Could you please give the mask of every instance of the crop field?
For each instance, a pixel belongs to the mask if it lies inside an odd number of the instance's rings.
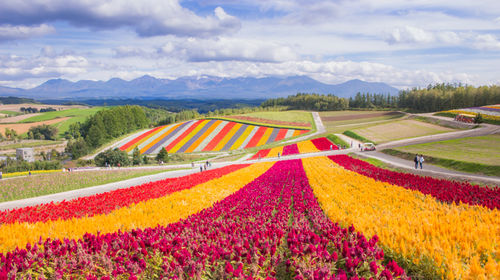
[[[279,146],[268,149],[264,149],[260,150],[252,156],[249,160],[252,160],[264,158],[278,157],[280,155],[284,156],[296,154],[312,153],[317,152],[329,150],[336,150],[339,148],[325,137],[320,137],[322,138],[317,138],[283,146]]]
[[[500,243],[500,190],[385,170],[346,156],[331,156],[284,161],[234,165],[177,178],[173,178],[72,200],[0,212],[0,272],[12,278],[111,278],[156,279],[160,278],[193,279],[331,279],[371,278],[376,279],[440,278],[451,279],[482,278],[498,279],[500,270],[498,255]]]
[[[170,153],[185,153],[215,151],[225,151],[250,148],[267,144],[284,139],[296,136],[309,132],[309,130],[302,130],[250,125],[222,120],[210,119],[202,119],[158,127],[150,130],[121,146],[120,149],[131,153],[136,146],[140,150],[141,154],[153,154],[157,153],[164,148]]]
[[[500,165],[500,137],[499,133],[494,135],[472,137],[427,143],[394,148],[393,149],[414,154],[417,153],[429,156],[454,160],[475,163],[490,165]]]
[[[30,123],[22,123],[4,124],[0,124],[0,132],[2,132],[2,134],[6,127],[7,128],[12,129],[17,132],[18,135],[28,132],[30,128],[36,126],[44,124],[51,125],[53,125],[67,121],[71,118],[67,117],[63,117],[65,118],[59,118],[45,121]]]
[[[72,190],[124,180],[137,177],[156,174],[167,170],[147,169],[140,170],[118,170],[96,171],[62,172],[59,169],[57,173],[38,174],[40,175],[15,178],[4,180],[0,180],[0,202],[27,198],[45,195]],[[36,174],[36,170],[31,173]],[[9,174],[4,174],[4,177]]]
[[[45,146],[55,146],[64,142],[62,141],[42,140],[23,140],[20,142],[15,143],[11,142],[4,142],[0,147],[0,151],[10,150],[20,148],[38,147]]]
[[[261,112],[256,112],[239,115],[240,116],[250,117],[254,117],[262,119],[280,121],[294,122],[303,123],[307,123],[311,125],[314,123],[312,116],[310,112],[302,111],[296,111],[292,110],[290,111],[281,111],[275,112],[271,111]]]
[[[399,112],[387,111],[331,111],[327,112],[320,112],[320,117],[328,133],[341,133],[346,130],[350,130],[358,128],[363,128],[368,127],[382,123],[388,123],[400,119],[406,115]]]
[[[383,124],[379,124],[364,128],[354,129],[352,131],[361,136],[377,143],[383,143],[402,139],[436,134],[455,131],[454,129],[414,120],[401,120]]]

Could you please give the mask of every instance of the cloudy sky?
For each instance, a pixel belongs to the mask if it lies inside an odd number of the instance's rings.
[[[0,85],[13,87],[30,88],[52,78],[103,80],[118,77],[128,80],[148,74],[160,78],[210,75],[224,77],[252,77],[306,75],[326,83],[334,84],[357,78],[367,81],[381,81],[400,88],[426,85],[439,82],[459,82],[477,85],[500,83],[500,3],[496,0],[342,0],[338,1],[274,0],[140,0],[6,0],[0,6]]]

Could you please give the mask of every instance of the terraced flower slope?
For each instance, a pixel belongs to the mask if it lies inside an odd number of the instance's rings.
[[[158,153],[163,147],[170,153],[188,153],[206,151],[223,151],[250,148],[263,145],[309,132],[309,130],[301,129],[278,128],[245,124],[229,121],[213,119],[202,119],[164,126],[158,127],[148,131],[139,136],[120,147],[120,149],[131,153],[136,146],[142,154],[153,154]]]

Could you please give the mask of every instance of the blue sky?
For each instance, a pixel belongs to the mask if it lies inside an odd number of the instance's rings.
[[[173,79],[184,76],[254,77],[304,75],[331,84],[340,83],[352,79],[382,82],[401,88],[420,86],[441,82],[458,82],[476,85],[500,84],[500,4],[493,0],[440,0],[430,1],[392,0],[293,1],[279,0],[207,1],[149,0],[74,1],[68,0],[10,0],[0,6],[0,86],[30,88],[52,78],[102,80],[118,77],[128,80],[148,74],[156,77]]]

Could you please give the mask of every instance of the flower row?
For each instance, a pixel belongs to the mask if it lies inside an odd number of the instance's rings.
[[[431,195],[441,201],[449,203],[453,202],[457,204],[464,203],[471,205],[480,205],[492,209],[500,209],[500,188],[494,188],[482,187],[464,182],[457,182],[429,177],[424,177],[408,173],[404,173],[392,171],[376,167],[366,162],[343,155],[329,157],[330,159],[345,168],[380,181],[386,182],[414,190],[417,190],[424,194]]]
[[[334,144],[324,137],[309,140],[303,141],[297,143],[284,146],[280,146],[269,149],[259,150],[255,155],[250,158],[250,160],[265,158],[278,157],[278,155],[288,155],[310,153],[329,150],[336,150],[339,148]]]
[[[6,173],[1,176],[4,178],[8,178],[20,176],[24,176],[38,174],[43,174],[50,173],[59,172],[63,171],[60,169],[56,169],[58,170],[42,170],[24,171],[18,172]]]
[[[176,178],[170,178],[124,189],[120,189],[104,193],[86,197],[82,197],[72,200],[21,208],[10,210],[0,211],[0,224],[19,222],[27,222],[31,223],[40,222],[45,222],[51,220],[65,220],[73,218],[90,217],[101,214],[106,214],[120,208],[151,199],[162,197],[171,193],[192,187],[226,175],[249,165],[233,165],[225,167]]]
[[[223,279],[233,278],[258,279],[356,279],[360,277],[378,279],[407,279],[405,272],[392,260],[383,266],[384,253],[377,244],[378,237],[367,239],[352,227],[342,229],[324,215],[310,187],[300,159],[278,163],[243,188],[214,205],[184,220],[169,225],[101,235],[87,234],[79,240],[42,240],[23,249],[18,249],[0,256],[0,277],[27,278],[39,273],[48,278],[63,278],[80,277],[108,279],[113,278]]]
[[[30,223],[26,222],[4,224],[0,226],[0,252],[5,252],[18,247],[23,247],[28,243],[32,243],[45,238],[71,239],[80,238],[86,233],[108,233],[120,230],[128,231],[137,228],[145,228],[169,224],[185,218],[206,208],[211,206],[216,202],[228,196],[243,187],[272,166],[272,163],[258,163],[235,171],[220,177],[186,189],[174,192],[168,195],[135,203],[128,206],[115,209],[110,212],[63,220],[50,220],[43,222]]]
[[[498,254],[500,247],[500,211],[479,206],[449,204],[440,202],[433,197],[420,192],[373,179],[340,167],[327,157],[303,159],[304,167],[315,195],[327,215],[333,220],[347,226],[352,224],[366,235],[378,235],[384,248],[407,259],[423,268],[430,268],[433,272],[425,277],[435,278],[444,276],[450,279],[499,279],[500,266],[498,260]],[[366,167],[361,165],[354,169],[355,163],[350,167],[359,173]]]

